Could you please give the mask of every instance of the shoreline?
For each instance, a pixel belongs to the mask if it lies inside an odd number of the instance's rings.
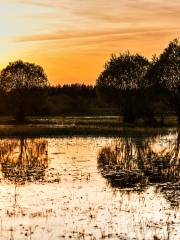
[[[98,137],[108,136],[111,137],[120,137],[125,135],[130,136],[143,135],[147,136],[151,135],[151,136],[159,134],[166,134],[170,132],[174,132],[177,130],[177,126],[171,127],[152,128],[148,127],[126,127],[128,126],[120,127],[109,127],[89,125],[90,126],[78,126],[50,124],[25,124],[21,125],[9,124],[4,125],[0,124],[0,138],[7,137],[51,137],[76,136],[89,137],[87,136]]]

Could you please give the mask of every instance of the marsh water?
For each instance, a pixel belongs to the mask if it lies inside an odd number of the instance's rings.
[[[180,197],[179,172],[180,168],[179,163],[179,152],[180,136],[178,131],[169,130],[164,133],[157,132],[150,134],[144,131],[129,133],[122,133],[120,137],[74,137],[38,138],[4,138],[0,140],[0,239],[19,239],[50,239],[139,239],[163,239],[169,239],[176,240],[180,239],[180,209],[179,205]]]

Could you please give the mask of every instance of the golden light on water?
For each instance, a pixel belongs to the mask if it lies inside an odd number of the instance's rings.
[[[177,0],[168,1],[160,0],[140,0],[136,1],[126,0],[114,0],[110,1],[106,0],[98,0],[94,1],[90,0],[82,1],[84,0],[43,0],[8,0],[0,0],[0,49],[1,55],[0,64],[0,68],[4,67],[9,61],[20,59],[37,63],[42,65],[46,71],[52,84],[74,83],[75,82],[94,83],[105,62],[109,57],[111,53],[117,53],[128,49],[133,52],[138,52],[150,58],[155,53],[160,53],[170,40],[179,36],[180,22],[180,2]]]

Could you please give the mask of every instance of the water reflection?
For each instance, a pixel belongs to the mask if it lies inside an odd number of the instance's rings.
[[[180,155],[179,151],[180,141],[180,131],[178,130],[176,134],[172,135],[165,136],[159,135],[146,137],[142,135],[138,136],[138,138],[133,136],[127,137],[122,137],[114,140],[112,144],[106,146],[101,149],[98,155],[98,167],[102,175],[107,179],[109,184],[113,187],[121,187],[119,188],[140,186],[142,190],[142,188],[150,184],[159,184],[159,189],[164,192],[168,199],[174,200],[171,193],[167,195],[167,189],[168,191],[172,190],[173,194],[175,189],[178,189],[176,193],[180,193],[177,185],[180,178]],[[171,183],[168,186],[167,183]]]
[[[10,181],[15,183],[19,183],[23,184],[27,181],[32,181],[43,180],[45,175],[45,171],[48,166],[48,151],[47,147],[48,145],[47,140],[37,139],[27,139],[21,138],[19,139],[0,140],[0,157],[1,171],[4,178]]]
[[[131,148],[135,141],[137,146],[143,144],[139,150],[141,150],[142,161],[147,153],[152,151],[156,154],[166,148],[168,153],[173,148],[177,135],[142,137],[137,135],[119,139],[104,137],[61,137],[54,139],[50,138],[40,139],[25,139],[21,143],[21,139],[8,139],[0,140],[0,166],[8,162],[11,167],[10,163],[20,162],[17,167],[13,167],[15,173],[18,168],[24,169],[25,180],[21,180],[20,174],[16,173],[19,177],[14,179],[13,174],[4,181],[4,177],[0,185],[0,197],[1,229],[0,239],[16,239],[20,240],[29,239],[99,239],[127,239],[131,240],[136,239],[140,240],[147,239],[160,239],[179,240],[179,217],[177,208],[171,207],[168,201],[167,190],[168,185],[174,185],[174,193],[170,195],[177,199],[177,193],[175,185],[178,183],[174,180],[168,184],[164,181],[158,184],[159,188],[153,183],[141,191],[136,191],[132,188],[121,189],[112,187],[106,184],[106,179],[101,175],[97,169],[97,154],[101,151],[104,146],[108,147],[121,155],[119,148],[122,146],[125,150],[123,157],[117,159],[117,164],[116,169],[120,172],[126,171],[133,172],[137,171],[143,178],[145,174],[140,168],[142,165],[137,160],[137,147]],[[30,169],[32,169],[33,164],[35,177],[29,179]],[[39,168],[45,171],[40,179],[37,177]],[[50,162],[45,161],[44,165],[48,164],[47,170],[43,165],[43,158],[47,160],[47,151]],[[128,143],[124,147],[121,139]],[[27,184],[20,185],[17,183],[26,182]],[[144,182],[142,185],[147,186],[148,182]],[[121,169],[117,167],[121,161]],[[16,184],[9,184],[9,180],[14,183]],[[164,151],[164,157],[167,151]],[[150,181],[147,175],[147,181]],[[34,163],[30,162],[34,159]],[[3,176],[5,176],[4,169]],[[133,185],[136,186],[138,182]]]

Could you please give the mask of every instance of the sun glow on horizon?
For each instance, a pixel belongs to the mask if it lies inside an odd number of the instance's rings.
[[[179,0],[173,0],[169,2],[162,0],[139,0],[135,1],[127,0],[114,0],[110,1],[106,0],[49,0],[0,0],[0,50],[1,54],[0,65],[0,70],[10,62],[19,59],[36,63],[41,65],[45,70],[51,83],[52,84],[77,83],[94,84],[106,61],[112,53],[117,53],[129,50],[134,53],[138,52],[149,58],[154,54],[159,54],[166,45],[173,39],[179,37],[180,29],[180,4]]]

